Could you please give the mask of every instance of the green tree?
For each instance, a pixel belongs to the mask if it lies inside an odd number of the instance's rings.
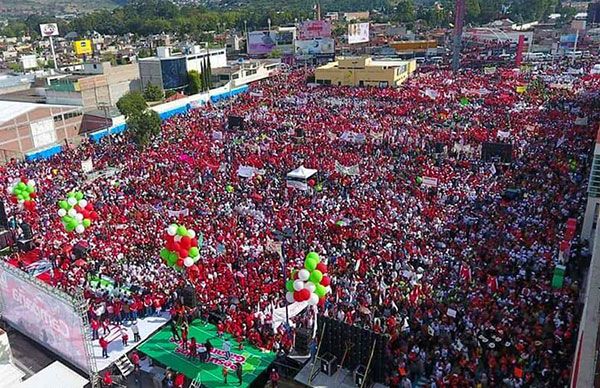
[[[414,4],[413,0],[400,0],[394,9],[393,19],[396,21],[406,23],[414,21],[416,13]]]
[[[466,17],[467,21],[479,21],[479,18],[481,14],[480,0],[466,0]]]
[[[187,91],[189,95],[192,95],[197,94],[201,91],[202,85],[200,74],[197,70],[192,70],[188,72],[188,84]]]
[[[135,116],[140,114],[146,110],[147,104],[145,99],[141,92],[128,92],[118,100],[116,105],[122,115],[124,115],[126,118]]]
[[[143,95],[146,101],[160,101],[164,98],[164,93],[162,89],[158,86],[151,83],[148,83],[145,88],[144,90],[144,94]]]
[[[126,121],[128,129],[133,135],[135,142],[141,147],[142,147],[149,143],[152,138],[160,133],[161,125],[161,119],[157,112],[149,109],[129,117]]]

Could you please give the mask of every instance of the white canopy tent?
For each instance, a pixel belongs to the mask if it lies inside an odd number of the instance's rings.
[[[43,369],[15,387],[17,388],[54,388],[58,387],[65,388],[83,388],[89,381],[60,362],[56,361]]]
[[[296,169],[290,172],[286,175],[288,179],[301,180],[306,180],[310,178],[312,176],[317,173],[317,170],[313,169],[306,168],[303,166],[301,166]]]

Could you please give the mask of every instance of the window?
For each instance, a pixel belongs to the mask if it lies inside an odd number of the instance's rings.
[[[247,70],[246,72],[246,76],[248,76],[256,74],[258,72],[255,70]]]
[[[63,120],[63,116],[61,115],[57,115],[53,117],[54,121],[54,122],[58,122]]]

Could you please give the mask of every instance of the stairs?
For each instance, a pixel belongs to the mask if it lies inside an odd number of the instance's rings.
[[[114,364],[118,369],[121,374],[125,377],[132,373],[134,370],[134,366],[129,359],[125,353],[123,356],[116,360]]]

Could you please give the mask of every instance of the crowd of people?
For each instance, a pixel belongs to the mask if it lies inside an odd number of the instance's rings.
[[[210,104],[163,121],[161,134],[142,150],[126,134],[66,150],[49,160],[33,162],[14,161],[0,167],[1,185],[21,176],[36,180],[39,194],[36,213],[10,208],[11,214],[29,222],[37,238],[39,256],[52,262],[51,284],[69,292],[82,288],[89,303],[92,322],[98,329],[105,319],[112,322],[131,321],[177,308],[178,290],[192,283],[203,313],[221,316],[220,329],[263,349],[288,351],[294,344],[283,329],[271,330],[272,310],[285,304],[285,280],[308,251],[317,251],[328,265],[332,290],[319,313],[389,335],[387,384],[396,387],[425,378],[433,386],[563,386],[569,379],[579,316],[577,306],[579,265],[588,252],[575,244],[565,259],[568,277],[562,288],[551,288],[552,271],[559,260],[558,250],[568,218],[582,219],[587,175],[596,128],[574,125],[578,116],[595,119],[588,92],[599,89],[600,79],[588,76],[561,77],[568,67],[556,64],[525,73],[498,68],[494,74],[465,70],[456,75],[444,70],[418,73],[398,89],[378,88],[322,87],[308,83],[309,71],[297,70],[257,83],[247,93],[215,106]],[[175,271],[158,257],[166,227],[175,221],[204,235],[201,258],[194,273]],[[83,191],[100,218],[83,235],[63,231],[56,203],[75,187]],[[318,171],[303,190],[287,185],[286,173],[302,165]],[[484,142],[512,144],[511,160],[481,159]],[[283,248],[289,263],[287,275],[282,274],[279,254],[272,247],[276,232],[288,227],[293,233]],[[83,240],[89,248],[84,264],[75,262],[72,247]],[[96,172],[93,180],[81,171],[81,162],[91,158]],[[243,117],[243,130],[227,129],[227,116]],[[237,174],[240,166],[253,168],[253,176],[245,179]],[[101,286],[100,278],[112,282],[112,291]]]

